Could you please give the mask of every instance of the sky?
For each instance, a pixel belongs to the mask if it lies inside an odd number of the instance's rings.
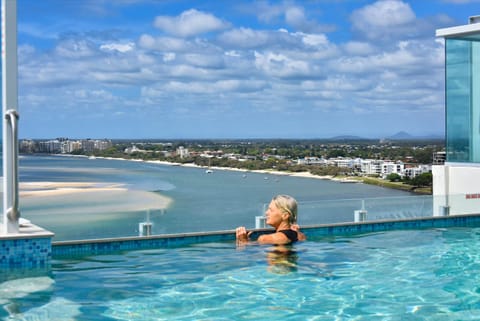
[[[327,138],[344,135],[351,135],[369,138],[384,138],[403,131],[415,136],[444,136],[444,41],[435,37],[435,29],[467,24],[469,16],[480,15],[480,0],[328,0],[292,1],[208,0],[17,0],[18,52],[19,138],[130,138],[141,139],[196,138]]]

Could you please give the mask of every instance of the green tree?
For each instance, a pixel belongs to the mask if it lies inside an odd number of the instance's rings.
[[[397,182],[401,181],[401,176],[399,174],[395,173],[390,173],[392,174],[387,175],[386,179],[390,181],[391,182]]]
[[[415,177],[411,180],[411,184],[417,186],[421,187],[432,186],[433,178],[432,173],[430,172],[426,173],[423,173]]]

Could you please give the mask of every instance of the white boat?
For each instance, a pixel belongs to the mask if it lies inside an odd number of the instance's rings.
[[[204,171],[208,174],[213,173],[213,170],[210,169],[211,164],[211,160],[209,159],[208,167],[206,171]]]

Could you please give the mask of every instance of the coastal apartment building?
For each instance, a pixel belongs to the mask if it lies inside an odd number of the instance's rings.
[[[480,161],[480,16],[469,17],[469,24],[437,30],[436,35],[445,39],[445,60],[446,148],[445,161],[444,165],[432,165],[433,181],[433,212],[435,216],[445,215],[480,214]]]
[[[394,173],[402,176],[406,176],[410,178],[413,178],[423,173],[430,172],[432,167],[429,165],[421,165],[414,167],[407,167],[402,161],[397,161],[370,159],[340,157],[327,159],[315,157],[306,157],[297,160],[297,164],[302,165],[317,165],[341,167],[353,169],[364,175],[376,175],[384,178],[390,174]]]
[[[40,141],[28,140],[24,140],[20,141],[19,146],[20,152],[25,153],[44,153],[55,154],[59,153],[64,154],[68,154],[78,150],[82,150],[86,152],[92,152],[96,150],[104,150],[112,146],[112,142],[109,140],[93,140],[89,139],[85,140],[54,139],[55,140]]]

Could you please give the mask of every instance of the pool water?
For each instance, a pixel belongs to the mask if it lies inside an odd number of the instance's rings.
[[[392,231],[348,237],[316,238],[290,247],[280,247],[253,245],[237,248],[235,243],[209,243],[176,248],[133,251],[117,254],[53,260],[50,275],[6,281],[0,285],[1,317],[5,320],[436,320],[478,320],[480,313],[480,228],[450,228],[441,229]]]

